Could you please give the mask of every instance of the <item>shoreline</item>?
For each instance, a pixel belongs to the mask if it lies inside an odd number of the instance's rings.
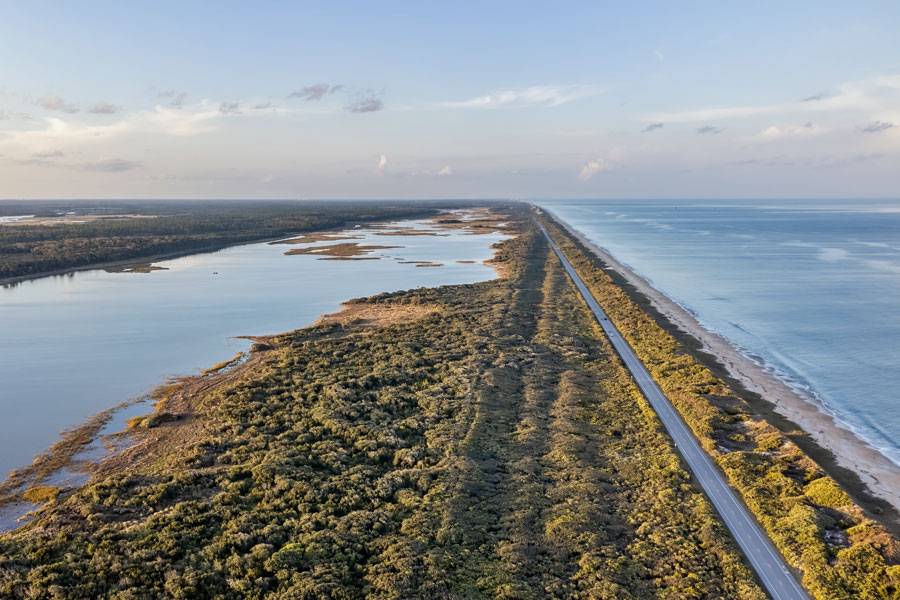
[[[287,233],[272,237],[268,237],[231,243],[227,243],[146,256],[63,268],[32,274],[0,278],[0,287],[6,287],[34,280],[57,276],[61,276],[83,271],[127,268],[131,266],[151,265],[155,262],[174,259],[197,254],[213,253],[229,248],[252,244],[277,242],[281,240],[304,235],[312,231],[321,232],[341,231],[349,229],[358,224],[362,225],[382,222],[383,221],[350,220],[340,225],[318,229]],[[441,209],[427,209],[431,211]]]
[[[152,265],[152,263],[174,259],[197,254],[214,253],[228,248],[245,245],[268,242],[282,239],[291,235],[234,243],[217,246],[210,246],[194,249],[121,260],[71,267],[38,273],[4,278],[0,278],[0,287],[12,286],[29,281],[39,280],[44,278],[67,275],[85,271],[127,268],[133,266]]]
[[[895,514],[900,513],[900,467],[840,422],[811,394],[803,394],[744,353],[731,342],[719,334],[704,327],[692,313],[654,287],[645,279],[623,264],[553,212],[542,209],[637,292],[645,297],[654,310],[674,328],[695,341],[695,349],[715,361],[745,396],[753,395],[759,400],[751,403],[770,422],[774,421],[765,412],[770,412],[781,418],[772,425],[786,433],[833,477],[838,480],[857,501],[877,514],[885,512],[868,494],[889,504]],[[805,448],[814,443],[821,451],[815,452]],[[866,490],[859,490],[859,483],[865,484]]]

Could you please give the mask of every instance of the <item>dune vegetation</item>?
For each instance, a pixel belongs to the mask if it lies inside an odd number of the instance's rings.
[[[265,340],[244,364],[199,378],[205,383],[166,387],[158,411],[178,418],[157,420],[129,432],[139,444],[116,468],[102,468],[86,486],[57,494],[31,523],[0,537],[0,597],[55,598],[765,598],[706,498],[697,490],[660,426],[523,208],[510,208],[510,218],[519,235],[500,244],[495,258],[506,276],[490,282],[393,293],[354,301],[367,319],[325,319],[315,326]],[[382,309],[391,316],[382,323],[375,316]]]
[[[790,564],[801,572],[804,585],[819,599],[853,599],[900,598],[900,543],[881,526],[866,516],[837,483],[776,428],[754,415],[747,402],[690,355],[687,350],[644,311],[603,270],[603,263],[546,215],[539,217],[598,301],[692,429],[705,449],[713,456]]]
[[[45,503],[34,521],[0,536],[0,598],[445,598],[725,598],[762,599],[766,596],[706,497],[696,487],[655,415],[631,379],[523,205],[505,206],[511,238],[496,245],[495,262],[504,277],[489,282],[409,290],[350,301],[347,310],[307,328],[262,339],[242,363],[159,389],[157,412],[140,419],[128,433],[135,444],[100,467],[88,484],[76,489],[34,489],[29,496]],[[596,261],[549,220],[552,235],[781,549],[817,598],[898,598],[898,542],[861,513],[839,486],[776,430],[752,416],[743,400],[703,368],[598,269]]]

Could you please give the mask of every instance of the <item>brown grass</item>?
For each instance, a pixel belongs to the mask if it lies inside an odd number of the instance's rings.
[[[286,255],[314,255],[333,258],[341,258],[361,256],[369,254],[376,250],[385,249],[400,248],[403,246],[371,245],[361,245],[357,243],[340,243],[329,245],[294,249],[283,253]]]
[[[22,498],[27,501],[41,504],[55,500],[61,490],[58,486],[34,485],[22,494]]]
[[[345,325],[351,323],[373,327],[385,326],[397,323],[412,321],[439,311],[435,306],[403,304],[390,305],[359,303],[353,303],[345,305],[341,311],[325,315],[319,318],[315,325],[335,322]]]
[[[209,375],[216,372],[220,371],[232,365],[238,361],[244,356],[244,352],[238,352],[233,358],[219,363],[207,369],[202,370],[201,373],[204,375]]]

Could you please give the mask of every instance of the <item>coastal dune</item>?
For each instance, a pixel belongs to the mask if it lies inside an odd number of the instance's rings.
[[[823,448],[832,453],[837,465],[855,472],[871,494],[886,501],[900,512],[900,467],[836,420],[814,396],[792,387],[771,373],[762,365],[743,353],[728,340],[704,327],[693,314],[661,292],[644,279],[559,217],[553,215],[555,220],[614,271],[648,299],[655,309],[675,326],[698,341],[702,351],[716,357],[728,374],[748,391],[757,394],[765,401],[771,404],[775,412],[807,433]]]

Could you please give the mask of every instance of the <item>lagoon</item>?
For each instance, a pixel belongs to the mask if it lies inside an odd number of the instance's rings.
[[[482,262],[494,255],[490,246],[506,237],[498,232],[474,234],[462,229],[438,229],[428,221],[395,222],[389,230],[372,227],[348,231],[362,245],[399,246],[374,250],[365,260],[325,260],[313,255],[284,255],[297,245],[255,243],[153,263],[162,269],[145,273],[92,270],[38,279],[0,288],[0,411],[0,470],[4,474],[27,463],[57,439],[60,430],[78,425],[95,413],[147,393],[170,377],[194,374],[247,348],[250,343],[233,336],[274,334],[310,325],[321,315],[339,310],[342,300],[415,287],[477,282],[494,278],[497,274]],[[410,261],[432,261],[443,266],[423,269]],[[437,234],[411,236],[405,228]]]

